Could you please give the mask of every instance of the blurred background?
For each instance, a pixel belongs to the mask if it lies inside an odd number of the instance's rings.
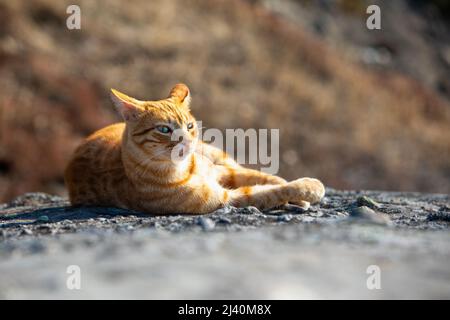
[[[116,88],[139,99],[163,99],[175,83],[184,82],[191,88],[193,112],[206,127],[227,128],[280,128],[280,175],[289,179],[305,176],[319,177],[328,186],[344,189],[378,189],[450,193],[450,2],[445,0],[426,1],[300,0],[202,0],[56,1],[49,0],[19,1],[0,0],[0,201],[7,201],[24,192],[39,191],[65,195],[62,173],[67,160],[82,138],[100,128],[119,120],[109,100],[109,88]],[[370,3],[381,6],[381,30],[367,30],[365,10]],[[81,30],[68,30],[66,7],[75,3],[81,7]]]

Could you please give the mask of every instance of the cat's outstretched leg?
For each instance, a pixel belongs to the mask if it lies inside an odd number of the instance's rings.
[[[302,202],[307,205],[305,202],[312,203],[316,203],[321,200],[325,193],[325,189],[323,185],[319,180],[310,178],[302,178],[280,185],[262,185],[246,186],[233,190],[229,190],[229,200],[226,202],[237,207],[250,206],[254,206],[261,209],[267,209],[282,205],[288,202],[292,202],[297,203]]]
[[[245,186],[262,185],[280,185],[288,183],[286,180],[280,177],[264,173],[256,170],[248,169],[244,167],[236,167],[216,166],[216,168],[219,173],[219,183],[225,187],[234,189]],[[305,210],[308,210],[310,206],[310,202],[300,199],[296,199],[289,202],[293,204],[299,206]]]
[[[234,189],[244,186],[261,185],[275,185],[284,184],[288,182],[283,178],[255,170],[239,166],[240,167],[231,167],[219,165],[216,165],[215,168],[218,175],[218,180],[221,185],[227,188]]]

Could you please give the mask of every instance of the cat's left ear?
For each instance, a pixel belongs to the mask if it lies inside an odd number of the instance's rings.
[[[184,84],[180,83],[175,85],[172,89],[170,93],[170,97],[175,99],[181,106],[188,107],[190,106],[191,99],[190,92],[189,88]]]
[[[142,102],[136,99],[130,97],[114,89],[111,89],[111,98],[116,108],[121,115],[125,121],[133,121],[138,119],[141,112],[142,112],[142,108],[139,106]]]

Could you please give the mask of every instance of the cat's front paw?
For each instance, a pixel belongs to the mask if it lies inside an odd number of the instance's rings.
[[[315,203],[319,202],[324,197],[325,193],[325,188],[323,184],[318,179],[310,178],[301,178],[288,183],[295,188],[296,198],[290,201],[299,203],[307,201],[305,202]]]

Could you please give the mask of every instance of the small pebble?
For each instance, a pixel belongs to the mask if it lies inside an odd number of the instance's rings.
[[[230,206],[227,206],[223,207],[219,209],[214,212],[215,213],[219,215],[224,214],[228,214],[232,213],[237,209],[234,207]]]
[[[316,215],[318,217],[324,217],[329,216],[325,214],[321,211],[318,211]]]
[[[209,231],[214,229],[215,225],[214,221],[209,218],[201,217],[197,219],[197,224],[201,226],[204,231]]]
[[[356,201],[358,207],[366,206],[372,209],[378,209],[382,206],[381,205],[369,197],[365,196],[359,196]]]
[[[50,219],[49,218],[47,215],[41,215],[43,216],[39,216],[36,221],[37,222],[44,223],[49,222]]]
[[[261,214],[261,211],[257,208],[253,206],[249,206],[242,209],[241,213],[246,214]]]
[[[301,221],[305,223],[311,223],[317,220],[313,217],[309,216],[304,216]]]
[[[232,223],[231,219],[225,217],[221,217],[218,221],[218,223],[226,224],[230,224]]]
[[[290,214],[282,214],[284,215],[279,215],[277,219],[278,222],[288,222],[292,220],[292,215]]]
[[[361,219],[367,222],[369,222],[377,224],[381,224],[385,225],[390,224],[391,220],[390,219],[386,214],[378,213],[366,206],[360,206],[362,207],[358,207],[351,209],[350,214],[351,218]]]
[[[181,224],[177,222],[175,222],[171,223],[168,227],[168,230],[174,232],[178,232],[182,230],[183,228],[182,224]]]
[[[44,234],[48,234],[52,232],[52,230],[50,226],[46,225],[41,225],[37,227],[38,232]]]
[[[22,229],[21,231],[21,235],[31,235],[33,234],[32,230],[28,229]]]

